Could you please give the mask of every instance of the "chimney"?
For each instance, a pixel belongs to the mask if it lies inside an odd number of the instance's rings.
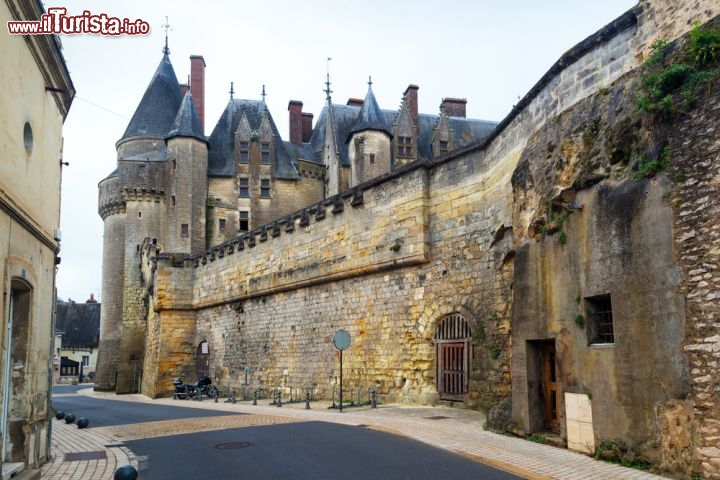
[[[313,113],[302,112],[302,142],[309,142],[313,132],[312,122],[314,117]]]
[[[194,99],[196,111],[197,111],[203,133],[204,133],[204,93],[205,71],[206,64],[203,57],[198,55],[191,55],[190,58],[191,64],[190,87],[190,91]]]
[[[94,293],[90,293],[89,299],[85,302],[88,303],[97,303],[97,302],[94,298]]]
[[[409,111],[414,125],[417,130],[419,127],[419,122],[418,99],[418,93],[419,87],[413,84],[409,84],[404,93],[404,97],[405,103]]]
[[[362,107],[363,103],[364,105],[364,101],[363,99],[355,98],[349,98],[347,101],[346,105],[349,106]]]
[[[443,99],[440,108],[446,115],[465,118],[466,116],[466,107],[467,99],[452,98],[448,97]]]
[[[296,100],[291,100],[288,105],[289,117],[289,139],[292,144],[299,145],[303,142],[303,126],[302,111],[303,103]]]

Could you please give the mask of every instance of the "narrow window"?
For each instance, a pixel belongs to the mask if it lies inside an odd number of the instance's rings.
[[[610,344],[614,343],[614,330],[611,300],[611,296],[609,294],[599,296],[586,298],[588,326],[588,339],[590,344]]]
[[[146,165],[139,165],[138,168],[138,173],[141,174],[145,174],[146,172]]]
[[[187,224],[181,224],[181,237],[188,237],[189,235],[189,225]]]
[[[239,163],[244,164],[248,164],[249,162],[249,143],[247,142],[240,142],[239,147]]]
[[[221,231],[225,231],[226,225],[226,220],[221,218],[220,220],[219,218],[219,230]]]
[[[83,355],[82,358],[82,365],[85,366],[89,366],[89,358],[91,358],[87,355]]]
[[[247,198],[250,196],[249,193],[249,179],[245,177],[241,177],[240,179],[239,177],[239,197]]]
[[[264,164],[269,164],[270,162],[270,147],[269,143],[261,143],[261,163]]]
[[[177,196],[173,195],[171,197],[171,205],[174,206],[176,205],[176,197]]]
[[[142,217],[142,213],[140,210],[138,213],[138,218],[141,218]]]
[[[369,162],[370,164],[374,164],[375,162],[375,155],[376,154],[373,153],[369,154]]]
[[[172,162],[172,166],[173,170],[176,170],[177,166],[177,163],[176,159],[173,159]]]
[[[245,232],[249,230],[249,212],[247,211],[240,211],[239,214],[239,230]]]
[[[270,198],[270,180],[268,179],[261,179],[261,183],[260,196],[262,198]]]
[[[440,140],[439,143],[439,153],[441,156],[447,154],[448,150],[448,141],[442,140]]]

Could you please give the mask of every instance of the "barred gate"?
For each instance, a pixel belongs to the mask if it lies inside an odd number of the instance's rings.
[[[436,346],[437,386],[441,400],[463,401],[468,390],[468,383],[471,349],[471,340],[472,336],[470,327],[465,319],[459,314],[452,314],[443,318],[438,325],[434,338],[434,342]]]

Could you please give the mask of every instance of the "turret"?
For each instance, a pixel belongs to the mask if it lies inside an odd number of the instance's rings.
[[[391,171],[391,132],[378,105],[372,90],[372,81],[369,81],[367,93],[358,117],[346,140],[348,144],[348,156],[351,164],[350,187],[387,173]]]
[[[168,193],[169,198],[166,202],[167,214],[167,233],[163,247],[166,251],[178,253],[198,253],[206,249],[206,232],[205,227],[206,217],[208,152],[207,141],[203,134],[200,120],[196,110],[192,94],[187,91],[171,128],[165,139],[167,145]]]

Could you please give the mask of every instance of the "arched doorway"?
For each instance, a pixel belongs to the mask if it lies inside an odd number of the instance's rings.
[[[463,401],[468,391],[468,383],[471,355],[471,343],[472,335],[470,326],[462,315],[455,313],[442,318],[435,332],[434,342],[436,346],[436,379],[438,392],[441,400]]]
[[[198,345],[196,349],[196,370],[198,378],[203,377],[201,376],[205,375],[209,376],[209,360],[210,356],[209,351],[209,344],[207,340],[202,340]]]
[[[0,416],[0,428],[2,432],[2,462],[25,462],[25,425],[28,419],[26,387],[26,377],[30,338],[32,303],[32,289],[24,280],[14,277],[11,281],[11,289],[9,297],[8,313],[6,326],[7,330],[2,373],[2,412]]]

